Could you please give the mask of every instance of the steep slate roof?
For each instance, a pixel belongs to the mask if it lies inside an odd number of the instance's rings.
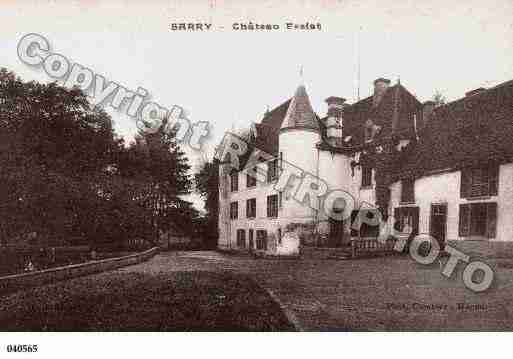
[[[364,145],[364,123],[370,118],[377,125],[382,127],[378,137],[383,138],[391,135],[394,116],[397,120],[396,133],[400,138],[411,138],[415,137],[413,114],[420,113],[421,103],[401,85],[397,84],[388,88],[378,106],[373,106],[373,97],[371,96],[351,105],[347,105],[344,109],[344,138],[352,135],[352,140],[349,145],[341,139],[334,148],[325,141],[325,130],[323,122],[313,110],[304,86],[299,86],[294,96],[272,110],[266,113],[260,123],[255,123],[256,137],[250,144],[273,155],[278,155],[278,142],[280,129],[289,128],[306,128],[320,131],[323,135],[323,142],[320,148],[331,149],[344,149],[351,150],[356,146]]]
[[[397,172],[398,177],[413,176],[419,177],[434,171],[449,169],[457,169],[469,166],[484,164],[490,161],[504,162],[513,160],[513,81],[509,81],[475,95],[466,97],[436,108],[433,117],[421,132],[419,142],[407,147]]]
[[[290,103],[286,114],[280,129],[303,128],[318,130],[320,129],[317,117],[312,107],[304,85],[300,85],[297,89]]]
[[[257,130],[255,146],[271,154],[277,154],[278,150],[278,135],[289,106],[291,99],[289,99],[271,111],[266,113],[264,117],[260,123],[255,124]]]
[[[400,138],[414,138],[415,134],[414,115],[421,112],[421,104],[402,84],[397,84],[388,88],[377,106],[373,106],[373,96],[370,96],[344,108],[343,117],[343,137],[351,136],[351,143],[346,143],[343,139],[339,140],[335,146],[331,146],[326,143],[321,146],[326,149],[344,149],[351,150],[351,147],[360,146],[364,144],[364,136],[365,124],[368,119],[372,120],[374,124],[382,127],[377,137],[381,139],[388,138],[394,133]],[[395,131],[392,130],[395,125]]]

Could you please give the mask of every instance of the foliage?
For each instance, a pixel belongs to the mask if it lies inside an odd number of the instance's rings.
[[[206,221],[203,221],[203,227],[204,233],[209,243],[214,246],[218,237],[218,225],[219,203],[219,161],[215,159],[211,161],[205,161],[203,165],[195,175],[195,187],[197,191],[205,201]]]
[[[434,101],[436,107],[446,104],[446,97],[438,90],[436,90],[434,95],[432,97],[432,101]]]
[[[189,168],[186,157],[176,144],[174,132],[161,130],[152,136],[139,135],[135,143],[127,147],[115,134],[110,116],[102,109],[91,105],[85,95],[76,88],[70,89],[51,83],[24,82],[11,72],[0,69],[0,182],[0,244],[11,242],[30,242],[43,246],[63,244],[121,245],[131,238],[155,238],[155,233],[174,219],[181,225],[189,223],[196,214],[179,196],[190,192],[191,182],[186,172]]]

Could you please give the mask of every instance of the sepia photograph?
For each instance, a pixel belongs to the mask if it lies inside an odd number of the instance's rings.
[[[368,356],[384,355],[380,348],[402,340],[398,332],[415,336],[421,345],[440,340],[437,350],[444,350],[448,333],[461,332],[463,341],[472,342],[468,332],[512,332],[513,326],[513,4],[510,0],[478,1],[339,0],[241,1],[204,0],[75,0],[0,0],[0,262],[0,357],[54,357],[60,348],[83,347],[83,357],[165,355],[154,334],[186,349],[173,351],[176,357],[204,349],[202,356],[232,353],[257,357],[267,354],[301,356],[300,345],[324,348],[319,353],[306,348],[302,355],[333,355],[324,344],[306,343],[296,332],[307,332],[356,356],[363,346],[377,350]],[[217,344],[241,341],[223,350],[209,352]],[[146,339],[152,354],[137,350]]]

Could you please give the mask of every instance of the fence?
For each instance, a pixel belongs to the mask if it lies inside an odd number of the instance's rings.
[[[380,241],[376,238],[351,238],[351,254],[352,258],[364,257],[368,256],[381,255],[388,255],[398,253],[393,249],[397,240],[390,238],[385,241]]]

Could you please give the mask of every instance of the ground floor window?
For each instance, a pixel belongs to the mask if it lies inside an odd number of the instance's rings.
[[[399,231],[407,233],[411,233],[414,235],[418,234],[419,224],[419,207],[415,207],[399,207],[394,209],[395,229]]]
[[[243,229],[238,229],[236,233],[237,241],[237,246],[241,248],[245,248],[245,230]]]
[[[496,235],[497,209],[497,202],[488,202],[486,203],[475,203],[461,204],[459,210],[460,210],[459,221],[459,236],[461,237],[476,236],[474,237],[494,238]]]
[[[367,224],[376,222],[380,217],[379,209],[362,209],[360,210],[353,210],[351,214],[351,237],[372,238],[377,238],[379,234],[379,224],[373,225]],[[364,220],[366,216],[368,220]]]
[[[248,245],[250,250],[253,250],[254,248],[254,231],[253,229],[249,229],[248,232]]]
[[[267,250],[267,231],[265,230],[257,230],[256,233],[256,248],[260,250]]]

